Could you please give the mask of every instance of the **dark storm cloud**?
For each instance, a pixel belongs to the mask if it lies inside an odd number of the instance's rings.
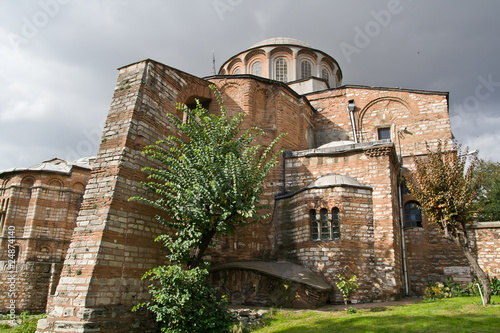
[[[168,1],[87,1],[37,0],[4,2],[0,6],[0,85],[0,169],[30,165],[54,157],[73,158],[97,151],[100,130],[107,113],[115,85],[118,67],[147,58],[153,59],[198,76],[209,76],[212,65],[212,50],[215,50],[217,67],[233,55],[264,39],[280,36],[297,38],[335,57],[342,68],[345,84],[358,84],[446,91],[450,91],[450,114],[453,133],[463,143],[481,151],[481,156],[500,161],[500,153],[497,149],[500,101],[500,44],[498,34],[500,30],[500,1],[393,1],[274,0],[270,1],[228,0]]]

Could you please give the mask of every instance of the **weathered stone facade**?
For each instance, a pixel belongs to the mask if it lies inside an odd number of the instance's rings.
[[[141,203],[128,201],[129,197],[149,195],[138,183],[146,178],[141,168],[155,162],[141,154],[144,147],[174,133],[166,117],[167,112],[178,114],[176,103],[192,105],[197,97],[211,112],[218,112],[218,105],[209,85],[214,84],[221,92],[229,114],[246,113],[243,127],[257,126],[267,133],[258,143],[265,145],[282,133],[288,133],[276,147],[285,151],[279,165],[270,173],[265,183],[261,203],[271,205],[269,219],[237,231],[237,236],[220,238],[205,258],[216,264],[232,264],[212,276],[225,276],[229,284],[223,286],[235,302],[263,304],[286,302],[300,306],[315,306],[327,300],[339,302],[342,298],[335,286],[338,274],[358,276],[361,286],[352,298],[354,302],[393,300],[408,294],[421,294],[427,279],[444,280],[449,277],[466,282],[472,276],[463,255],[422,218],[417,218],[412,198],[406,194],[400,195],[402,174],[413,168],[411,155],[426,154],[426,143],[433,147],[439,140],[450,142],[452,138],[448,113],[448,93],[438,92],[348,85],[340,86],[342,76],[339,67],[321,52],[285,38],[277,45],[258,45],[230,59],[217,75],[202,79],[148,59],[120,68],[116,87],[99,149],[67,252],[57,288],[49,298],[47,319],[40,321],[38,332],[144,332],[152,327],[144,314],[129,312],[135,304],[149,299],[146,282],[140,279],[145,271],[165,262],[160,249],[152,240],[165,230],[153,218],[159,212]],[[499,274],[499,228],[477,228],[477,254],[481,264],[493,274]],[[277,272],[284,262],[313,272],[328,288]],[[266,60],[261,76],[247,74],[255,62]],[[303,83],[321,80],[321,90],[313,89],[304,94]],[[322,56],[333,71],[327,80],[321,77]],[[288,293],[274,294],[271,289],[294,285]],[[288,60],[293,59],[293,69],[282,65]],[[235,66],[243,66],[238,74],[230,70]],[[286,77],[294,77],[301,82],[286,82]],[[48,274],[40,265],[39,275]],[[312,75],[318,77],[300,77],[299,73]],[[315,66],[302,65],[301,59]]]
[[[84,191],[90,172],[89,160],[83,159],[72,164],[60,159],[54,159],[29,168],[4,170],[0,175],[1,186],[0,191],[0,229],[1,233],[0,244],[1,251],[0,282],[1,289],[0,298],[0,311],[5,312],[14,305],[16,311],[24,311],[41,312],[45,311],[48,295],[53,294],[58,283],[63,263],[75,226],[76,217],[79,211]]]

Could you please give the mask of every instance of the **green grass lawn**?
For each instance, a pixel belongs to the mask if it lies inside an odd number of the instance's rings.
[[[500,332],[500,296],[493,296],[491,305],[483,307],[480,297],[461,297],[445,299],[432,302],[421,302],[414,304],[381,308],[361,309],[355,314],[347,314],[343,311],[279,311],[272,316],[270,325],[251,332],[296,333],[312,332],[316,333],[349,332],[465,332]]]
[[[348,314],[344,311],[332,311],[278,310],[272,317],[268,326],[251,332],[258,333],[272,332],[277,333],[305,333],[309,332],[322,333],[343,332],[341,333],[360,332],[366,333],[373,332],[413,332],[465,332],[469,333],[486,332],[500,332],[500,296],[493,296],[491,304],[483,308],[480,297],[459,297],[440,300],[433,302],[420,302],[415,304],[365,309],[360,309],[356,314]],[[14,330],[0,328],[0,333],[10,333]]]

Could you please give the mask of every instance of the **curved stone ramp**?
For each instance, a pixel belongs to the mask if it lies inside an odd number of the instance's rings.
[[[227,296],[230,302],[237,305],[247,305],[270,306],[294,308],[315,308],[325,304],[330,297],[332,286],[326,282],[317,274],[308,268],[297,264],[280,262],[234,262],[215,265],[211,268],[211,278],[213,283],[219,287],[219,292]]]

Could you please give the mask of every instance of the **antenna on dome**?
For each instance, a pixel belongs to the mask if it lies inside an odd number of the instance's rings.
[[[213,63],[211,75],[216,75],[215,66],[215,51],[213,48]]]

